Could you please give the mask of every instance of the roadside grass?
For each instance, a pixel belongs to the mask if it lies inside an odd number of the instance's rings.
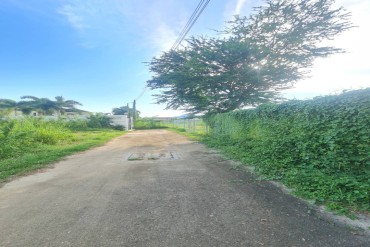
[[[246,151],[244,147],[236,144],[229,140],[223,140],[217,139],[205,133],[193,132],[186,132],[185,129],[177,128],[168,128],[172,131],[188,137],[192,140],[200,142],[211,148],[214,148],[220,151],[228,159],[229,159],[241,162],[242,166],[246,166],[253,167],[253,173],[258,176],[257,180],[268,180],[277,181],[282,183],[289,188],[292,189],[292,194],[309,202],[318,205],[324,205],[328,210],[340,215],[344,215],[351,219],[355,219],[357,218],[356,214],[361,213],[359,214],[369,215],[370,210],[369,209],[370,204],[358,203],[348,204],[344,203],[340,203],[336,200],[332,200],[333,196],[334,198],[339,197],[337,194],[329,195],[322,193],[320,186],[324,186],[321,181],[326,180],[330,187],[334,183],[341,182],[342,177],[336,177],[335,174],[322,178],[317,176],[316,184],[312,184],[311,181],[304,181],[307,185],[304,187],[293,183],[288,179],[303,180],[302,174],[308,171],[304,170],[295,173],[291,172],[289,178],[283,179],[277,174],[273,175],[258,169],[258,164],[251,164],[246,158]],[[345,196],[351,196],[343,191],[342,191],[339,192]],[[363,185],[364,187],[368,187],[367,185]]]
[[[134,124],[134,128],[137,130],[155,129],[163,129],[168,127],[161,122],[163,121],[152,119],[154,118],[141,118],[137,120],[136,120]]]
[[[99,146],[116,137],[123,135],[125,132],[107,129],[94,129],[96,130],[73,132],[69,133],[70,137],[70,141],[57,143],[52,145],[48,144],[40,144],[36,145],[32,148],[28,148],[26,153],[24,152],[19,155],[12,157],[0,159],[0,183],[7,181],[16,176],[22,175],[47,166],[50,164],[60,160],[64,157],[75,153],[87,150],[93,147]]]
[[[206,138],[207,134],[203,132],[188,132],[184,129],[182,128],[177,128],[169,127],[168,130],[178,133],[185,136],[194,141],[199,141],[201,142]]]
[[[291,188],[294,194],[320,205],[325,205],[328,209],[354,218],[353,213],[370,213],[370,128],[370,88],[360,90],[348,91],[341,94],[318,97],[308,100],[293,100],[284,102],[280,104],[263,104],[255,108],[236,111],[210,116],[207,120],[210,126],[210,135],[206,141],[209,146],[218,148],[245,164],[252,165],[256,173],[266,178],[279,181]]]
[[[291,194],[307,201],[308,203],[323,206],[329,211],[331,211],[338,215],[344,215],[351,219],[356,219],[358,214],[369,215],[370,211],[370,204],[366,204],[363,200],[350,203],[346,202],[343,198],[349,198],[359,194],[359,198],[362,199],[362,195],[356,190],[349,187],[349,190],[345,190],[340,187],[341,183],[350,179],[355,180],[355,177],[348,176],[344,178],[338,174],[326,175],[321,171],[317,169],[307,170],[309,169],[292,169],[287,176],[283,177],[277,172],[269,172],[259,169],[258,164],[249,162],[247,151],[243,147],[231,142],[227,140],[217,140],[210,136],[201,136],[198,140],[209,148],[213,148],[218,150],[228,159],[240,162],[244,166],[251,167],[254,174],[258,176],[257,180],[269,180],[279,182],[285,185],[291,190]],[[351,182],[358,188],[366,188],[362,191],[368,191],[369,187],[368,185],[355,181],[357,183]],[[330,195],[327,191],[331,191]]]

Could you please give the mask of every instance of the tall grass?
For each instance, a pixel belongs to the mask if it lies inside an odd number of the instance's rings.
[[[61,120],[55,121],[46,121],[36,118],[27,118],[15,120],[0,120],[0,182],[5,180],[12,176],[17,175],[43,167],[52,162],[59,160],[61,157],[99,145],[115,137],[123,134],[123,131],[116,131],[109,129],[92,130],[89,125],[89,121],[77,120],[79,121],[65,121]],[[93,127],[102,127],[98,119],[94,119],[94,123],[90,125]],[[76,129],[84,131],[76,131]]]
[[[36,150],[44,145],[55,145],[73,140],[71,131],[67,128],[63,122],[59,121],[44,121],[34,118],[25,118],[27,119],[18,120],[0,121],[0,160],[6,158],[15,157],[32,150]]]
[[[136,120],[134,124],[134,128],[139,130],[150,129],[155,129],[168,128],[161,122],[163,121],[152,119],[154,118],[141,118],[137,120]]]

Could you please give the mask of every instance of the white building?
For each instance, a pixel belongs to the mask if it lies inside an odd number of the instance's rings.
[[[134,126],[133,122],[133,118],[130,118],[126,115],[112,115],[108,117],[112,118],[111,119],[111,124],[114,126],[124,126],[126,130],[132,130]]]

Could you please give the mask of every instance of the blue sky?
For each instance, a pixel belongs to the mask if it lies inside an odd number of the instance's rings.
[[[158,0],[154,1],[144,0],[0,0],[0,98],[8,98],[18,100],[24,95],[52,98],[61,95],[67,99],[72,99],[83,103],[82,109],[95,112],[110,112],[113,107],[118,107],[131,102],[140,95],[150,75],[147,66],[143,63],[171,47],[200,0]],[[335,40],[335,44],[348,50],[348,54],[338,54],[326,59],[318,60],[313,69],[311,78],[298,82],[294,88],[286,91],[285,95],[289,98],[305,98],[337,92],[343,89],[352,89],[370,86],[370,66],[368,62],[370,55],[368,45],[370,41],[370,0],[342,0],[337,2],[352,12],[353,16],[352,20],[358,27],[342,35]],[[212,0],[192,29],[189,35],[198,35],[203,34],[214,35],[213,29],[222,29],[226,21],[232,18],[233,14],[247,15],[253,6],[258,5],[260,1],[242,0]],[[138,108],[144,116],[168,116],[181,114],[176,111],[164,111],[164,106],[153,104],[152,91],[147,90],[138,101]]]

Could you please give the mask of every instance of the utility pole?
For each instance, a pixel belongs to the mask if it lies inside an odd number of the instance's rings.
[[[129,103],[127,103],[127,114],[128,124],[127,129],[130,130],[131,130],[131,121],[129,107]]]
[[[133,119],[135,123],[136,117],[136,100],[134,100],[133,103]]]

